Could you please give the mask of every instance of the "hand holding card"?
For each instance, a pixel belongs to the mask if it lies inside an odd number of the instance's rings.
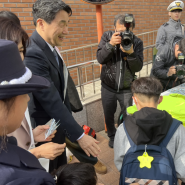
[[[60,124],[59,122],[60,120],[57,122],[56,123],[55,119],[51,119],[50,121],[45,124],[50,126],[50,128],[46,131],[45,135],[45,139],[46,139],[57,129]]]

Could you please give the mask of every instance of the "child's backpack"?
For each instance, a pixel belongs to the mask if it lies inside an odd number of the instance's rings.
[[[166,136],[162,142],[159,146],[153,145],[136,145],[131,139],[127,131],[124,123],[122,123],[131,146],[127,152],[125,156],[123,161],[122,166],[120,177],[120,185],[127,185],[133,183],[138,183],[144,185],[176,185],[177,181],[176,172],[173,159],[170,152],[166,148],[167,145],[175,132],[181,123],[181,122],[173,118],[173,122]],[[154,159],[151,163],[151,167],[143,167],[143,160],[146,160],[146,158],[142,158],[142,161],[140,156],[142,156],[147,153],[149,157],[150,156],[154,158]],[[149,160],[150,161],[148,157],[147,160]],[[140,160],[142,163],[140,164]],[[141,165],[142,169],[140,166]]]

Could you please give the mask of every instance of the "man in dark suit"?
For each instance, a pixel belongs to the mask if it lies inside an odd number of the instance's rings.
[[[60,0],[37,0],[33,6],[33,20],[36,27],[36,31],[32,35],[30,39],[30,43],[26,53],[25,59],[24,61],[26,65],[33,73],[46,78],[51,82],[51,87],[45,90],[35,92],[30,96],[29,111],[32,121],[36,124],[44,124],[52,118],[53,118],[61,123],[53,140],[53,142],[60,143],[64,143],[66,136],[72,143],[77,141],[83,151],[75,150],[71,151],[83,162],[88,162],[94,165],[97,172],[106,174],[107,168],[99,162],[96,157],[97,157],[101,149],[97,146],[98,141],[89,136],[83,134],[83,130],[80,126],[74,119],[71,113],[70,105],[67,93],[67,86],[68,72],[65,64],[55,46],[61,46],[64,39],[68,32],[69,17],[72,15],[72,11],[70,7]],[[64,153],[51,162],[50,160],[50,172],[66,162],[66,154]]]

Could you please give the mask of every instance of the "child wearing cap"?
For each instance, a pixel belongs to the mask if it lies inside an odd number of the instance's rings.
[[[184,7],[184,3],[181,1],[174,1],[168,6],[167,10],[169,11],[169,15],[170,17],[169,21],[163,24],[158,30],[156,42],[156,47],[158,51],[162,46],[168,42],[169,42],[171,37],[176,34],[177,35],[184,35],[184,27],[181,23],[180,19],[182,12],[182,11]]]

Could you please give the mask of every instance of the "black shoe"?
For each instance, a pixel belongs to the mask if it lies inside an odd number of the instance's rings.
[[[113,148],[114,142],[115,141],[110,139],[109,142],[109,147],[112,148]]]

